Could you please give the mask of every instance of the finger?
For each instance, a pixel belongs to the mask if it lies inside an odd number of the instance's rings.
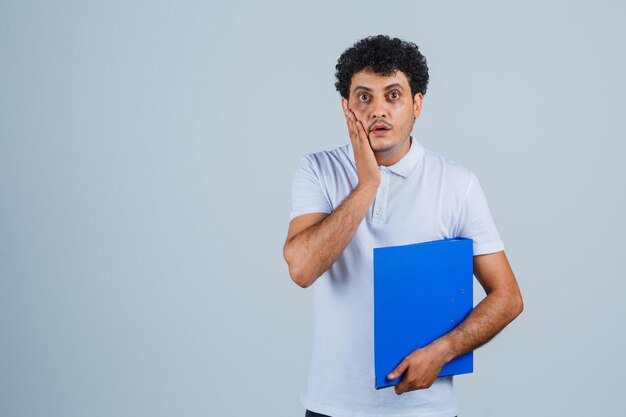
[[[396,394],[399,395],[407,391],[408,391],[408,387],[406,383],[398,383],[394,388]]]
[[[346,117],[346,120],[349,120],[355,122],[357,121],[356,115],[349,109],[347,109],[344,113]]]
[[[347,109],[346,114],[347,117],[351,120],[356,123],[358,120],[356,116],[352,110],[351,109]]]
[[[368,142],[368,136],[362,122],[356,118],[356,115],[348,108],[347,114],[353,123],[353,129],[355,136],[363,142]]]
[[[356,122],[356,118],[355,117],[349,109],[348,110],[344,112],[345,117],[349,130],[350,134],[356,134],[358,131],[358,129],[355,122]]]
[[[357,125],[358,130],[360,138],[364,141],[368,139],[368,136],[362,122],[358,120]]]
[[[349,113],[347,120],[350,137],[354,147],[355,146],[358,148],[363,145],[363,139],[362,134],[359,129],[359,122],[356,117],[353,113]]]
[[[402,375],[408,366],[408,361],[406,358],[386,377],[390,380],[394,379]]]

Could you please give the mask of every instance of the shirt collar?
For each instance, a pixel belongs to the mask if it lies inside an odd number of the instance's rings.
[[[424,153],[424,149],[423,145],[410,135],[410,146],[408,152],[398,161],[394,164],[386,167],[381,166],[381,169],[386,169],[394,173],[403,177],[408,177],[413,171],[419,163]],[[350,142],[348,151],[349,157],[355,167],[354,152]]]

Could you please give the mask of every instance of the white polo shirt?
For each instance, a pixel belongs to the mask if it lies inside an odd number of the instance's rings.
[[[381,182],[376,197],[351,240],[341,255],[313,284],[315,313],[313,348],[308,377],[300,398],[301,404],[310,410],[335,417],[373,417],[377,416],[418,417],[454,417],[459,413],[453,390],[453,376],[437,378],[430,388],[397,395],[392,387],[376,390],[374,367],[373,247],[401,245],[454,237],[472,238],[474,255],[503,251],[504,247],[492,218],[486,199],[475,174],[462,166],[423,147],[415,138],[411,137],[411,145],[406,155],[392,166],[380,166]],[[306,213],[320,212],[329,213],[336,209],[358,184],[352,143],[335,149],[303,155],[293,177],[290,219]]]

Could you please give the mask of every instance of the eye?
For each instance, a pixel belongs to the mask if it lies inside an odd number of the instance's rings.
[[[392,91],[394,92],[389,93],[389,97],[393,100],[399,99],[400,95],[397,91]]]
[[[367,99],[368,96],[369,98],[368,94],[362,93],[364,94],[360,94],[359,97],[359,99],[362,101],[366,101]],[[364,97],[366,98],[363,98]]]

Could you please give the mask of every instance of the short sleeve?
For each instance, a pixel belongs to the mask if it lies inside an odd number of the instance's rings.
[[[322,189],[322,185],[309,156],[303,155],[293,177],[292,186],[292,203],[290,213],[290,220],[300,215],[308,213],[331,213],[332,209]]]
[[[504,245],[500,237],[494,222],[484,193],[475,174],[471,172],[471,178],[464,202],[461,208],[459,218],[459,237],[464,237],[473,239],[473,247],[474,255],[478,255],[498,252],[504,250]]]

